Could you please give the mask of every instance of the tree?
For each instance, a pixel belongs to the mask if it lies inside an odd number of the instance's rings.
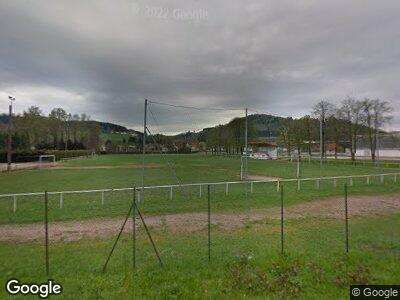
[[[300,133],[303,139],[303,144],[305,140],[306,141],[307,147],[307,151],[310,157],[312,154],[312,141],[316,138],[317,134],[316,128],[318,128],[318,122],[314,119],[307,115],[298,120],[297,124],[300,130]]]
[[[293,119],[291,118],[285,118],[279,123],[279,127],[280,137],[279,143],[283,145],[287,150],[289,156],[291,156],[291,155],[293,148]]]
[[[46,126],[44,117],[42,115],[42,111],[38,108],[40,107],[32,106],[27,109],[27,110],[23,112],[22,116],[17,118],[16,127],[18,134],[24,137],[27,143],[29,150],[35,149],[40,142],[45,139],[46,133]]]
[[[356,100],[353,98],[348,97],[347,99],[343,100],[339,113],[340,118],[346,122],[347,126],[347,134],[350,146],[351,158],[354,162],[357,149],[357,137],[361,129],[361,124],[363,116],[363,102]]]
[[[376,160],[377,136],[379,133],[379,128],[390,121],[392,117],[391,114],[393,110],[389,102],[378,99],[372,100],[365,98],[362,103],[363,105],[363,122],[366,127],[367,125],[368,138],[371,154],[371,158],[374,162]]]
[[[65,124],[67,119],[67,114],[65,110],[61,108],[54,108],[49,115],[50,127],[50,134],[52,135],[53,139],[53,145],[54,149],[58,149],[61,145],[62,144],[64,144]]]
[[[303,125],[303,121],[300,119],[296,119],[298,120],[293,120],[291,126],[292,136],[294,147],[297,151],[297,152],[300,156],[303,147],[304,145],[305,136],[306,130],[305,132]]]
[[[327,119],[334,114],[335,108],[330,102],[323,100],[314,105],[313,110],[313,114],[320,122],[320,143],[321,155],[321,159],[325,157],[325,153],[326,149],[325,145],[326,125]]]
[[[343,121],[342,123],[339,117],[340,117],[339,111],[337,111],[335,115],[330,116],[330,117],[327,122],[328,126],[327,127],[327,135],[329,139],[333,141],[335,147],[334,152],[335,159],[339,158],[338,157],[339,147],[341,143],[341,139],[343,138],[343,132],[344,130],[343,125]]]

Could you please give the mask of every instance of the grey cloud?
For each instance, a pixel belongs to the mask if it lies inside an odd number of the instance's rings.
[[[398,78],[400,70],[400,20],[397,15],[400,8],[398,1],[276,1],[195,1],[145,1],[141,0],[123,1],[4,1],[0,2],[0,96],[12,92],[17,96],[20,110],[27,104],[35,103],[47,111],[54,106],[65,106],[68,95],[80,99],[67,104],[72,113],[85,112],[94,118],[140,128],[142,120],[143,99],[147,98],[176,104],[238,108],[247,106],[257,110],[297,116],[308,112],[316,101],[327,99],[337,103],[348,95],[359,97],[378,97],[391,101],[397,111],[392,127],[400,129],[399,113],[400,107]],[[215,124],[238,113],[233,111],[225,116],[199,112],[192,113],[192,118],[172,116],[172,112],[157,111],[164,132]],[[178,20],[170,14],[175,7],[186,11],[204,9],[208,16],[202,20]],[[146,15],[146,9],[160,7],[169,13],[166,18]]]

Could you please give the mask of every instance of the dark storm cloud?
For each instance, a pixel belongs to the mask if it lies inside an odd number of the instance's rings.
[[[0,1],[0,95],[4,100],[9,92],[17,96],[16,106],[20,111],[28,105],[38,105],[46,111],[55,106],[62,106],[74,113],[86,112],[94,118],[140,128],[144,98],[184,105],[237,108],[247,106],[257,110],[297,116],[308,113],[315,102],[325,98],[336,103],[347,96],[379,98],[391,101],[397,110],[392,128],[400,128],[399,104],[400,90],[398,79],[400,72],[400,20],[397,15],[400,8],[398,1],[253,1],[249,3],[242,1],[127,1]],[[221,113],[176,111],[153,107],[159,126],[170,131],[179,131],[188,128],[197,129],[218,123],[244,112],[234,111]]]

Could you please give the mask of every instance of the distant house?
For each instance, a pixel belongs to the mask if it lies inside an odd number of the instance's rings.
[[[252,142],[249,142],[248,147],[248,152],[250,157],[257,159],[277,159],[278,155],[278,146],[274,143],[269,142],[265,141],[256,141]]]
[[[390,132],[392,133],[379,134],[379,156],[383,158],[400,158],[400,134],[397,132]],[[371,157],[371,152],[369,143],[368,136],[357,136],[357,144],[358,146],[356,152],[357,157]]]
[[[379,156],[383,158],[400,158],[400,149],[396,148],[398,149],[380,149],[379,152]],[[371,155],[371,150],[368,148],[363,148],[361,149],[357,149],[356,152],[355,156],[358,157],[370,157]]]

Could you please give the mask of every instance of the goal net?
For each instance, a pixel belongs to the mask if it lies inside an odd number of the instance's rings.
[[[40,155],[38,161],[40,166],[46,165],[50,165],[55,166],[55,162],[56,160],[55,155]]]

